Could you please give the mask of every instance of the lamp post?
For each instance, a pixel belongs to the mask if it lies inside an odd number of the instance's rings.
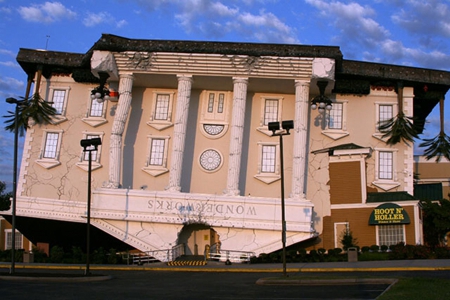
[[[86,264],[85,275],[88,276],[91,274],[89,269],[90,265],[90,221],[91,199],[91,184],[92,162],[92,152],[98,150],[98,146],[101,145],[101,138],[93,138],[91,139],[84,139],[80,141],[80,144],[83,148],[83,152],[88,152],[88,183],[87,206],[87,220],[86,243]]]
[[[272,131],[272,136],[279,136],[280,150],[280,156],[281,178],[281,209],[282,217],[281,215],[282,221],[282,254],[283,272],[283,276],[287,277],[286,268],[286,231],[285,208],[285,201],[284,178],[284,169],[283,146],[283,135],[290,135],[290,130],[294,128],[294,124],[293,120],[288,120],[286,121],[282,121],[280,129],[280,122],[269,122],[268,127],[269,130]]]
[[[12,224],[11,245],[11,259],[10,274],[15,274],[15,242],[16,234],[15,236],[16,226],[16,205],[17,195],[16,197],[17,191],[17,175],[18,153],[18,118],[19,106],[24,102],[13,98],[7,98],[6,102],[10,104],[15,104],[15,112],[14,116],[15,120],[14,133],[14,145],[13,178],[13,191],[11,207]]]

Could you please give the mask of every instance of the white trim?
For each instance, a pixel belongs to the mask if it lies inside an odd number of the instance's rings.
[[[267,136],[272,136],[272,131],[268,131],[268,125],[264,123],[266,103],[266,100],[277,100],[278,102],[278,121],[281,121],[282,116],[283,104],[284,97],[275,95],[273,96],[261,96],[260,99],[261,106],[260,111],[260,116],[259,127],[256,129]]]
[[[342,128],[338,129],[329,128],[329,123],[330,115],[328,111],[326,109],[324,113],[323,113],[326,117],[326,129],[322,130],[321,133],[326,136],[334,140],[336,140],[340,139],[349,135],[349,133],[347,130],[347,112],[348,100],[340,100],[338,101],[334,101],[333,104],[337,103],[342,104]]]
[[[153,128],[157,129],[157,130],[161,131],[174,125],[172,121],[173,115],[173,106],[174,98],[176,91],[172,90],[154,90],[152,96],[152,109],[151,114],[149,120],[146,124]],[[163,120],[159,119],[155,120],[156,108],[158,95],[168,95],[169,97],[168,110],[167,115],[167,119]]]
[[[57,130],[43,129],[43,133],[41,143],[41,147],[39,157],[35,162],[44,168],[49,169],[57,166],[61,164],[59,160],[61,146],[63,130]],[[58,142],[57,144],[55,158],[44,158],[43,156],[43,152],[45,151],[47,135],[49,133],[53,133],[58,134]]]
[[[61,113],[59,114],[54,115],[51,119],[52,119],[51,123],[55,125],[65,121],[67,121],[66,113],[68,100],[69,93],[72,87],[68,86],[50,86],[49,89],[47,97],[48,101],[48,102],[53,102],[54,92],[58,90],[64,91],[64,97],[62,109]],[[50,100],[51,97],[51,101]]]
[[[382,204],[386,202],[370,202],[372,203],[350,204],[332,204],[330,207],[331,210],[336,209],[348,209],[367,208],[375,208]],[[417,206],[417,205],[420,200],[411,200],[409,201],[387,201],[387,202],[396,204],[403,207],[413,206]]]
[[[386,191],[390,190],[399,186],[401,185],[398,181],[397,168],[398,160],[397,156],[398,149],[386,148],[375,148],[375,175],[374,173],[375,178],[372,184]],[[379,179],[379,153],[381,152],[390,152],[393,154],[392,157],[392,177],[394,177],[390,180],[386,179]]]
[[[110,101],[106,101],[102,102],[102,116],[91,116],[91,112],[92,104],[93,101],[97,101],[97,99],[92,99],[90,95],[91,95],[92,88],[90,88],[89,91],[87,98],[88,98],[87,105],[87,109],[85,117],[81,120],[92,127],[97,127],[104,124],[108,122],[106,118],[107,104]]]
[[[148,139],[147,144],[146,161],[145,159],[144,167],[141,168],[141,170],[147,173],[152,176],[156,177],[163,174],[168,172],[169,170],[167,167],[168,154],[169,142],[170,136],[164,136],[148,135],[147,138]],[[162,139],[165,141],[164,148],[163,161],[161,166],[153,165],[149,164],[153,139]]]
[[[102,146],[103,145],[99,145],[97,150],[96,159],[92,160],[91,169],[92,171],[98,169],[102,167],[102,164],[100,164]],[[84,153],[83,149],[81,149],[80,158],[79,157],[79,162],[76,163],[77,167],[78,167],[85,171],[88,171],[89,163],[89,162],[83,159]],[[103,141],[105,133],[103,132],[92,132],[84,131],[83,134],[83,139],[86,139],[88,135],[91,136],[97,136]]]
[[[350,229],[349,222],[335,222],[334,225],[334,240],[335,248],[341,248],[341,244],[337,235],[337,225],[346,225],[346,228]]]
[[[267,184],[270,184],[280,179],[281,179],[280,166],[280,157],[279,153],[280,149],[280,146],[278,142],[258,142],[258,161],[257,174],[253,177]],[[275,146],[276,148],[275,161],[275,172],[272,173],[262,172],[262,154],[263,146]]]

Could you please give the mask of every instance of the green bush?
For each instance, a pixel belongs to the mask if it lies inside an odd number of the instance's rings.
[[[64,250],[62,247],[58,246],[53,246],[50,250],[50,262],[55,263],[63,263],[64,257]]]
[[[361,252],[364,253],[369,252],[370,251],[370,247],[366,246],[364,246],[361,248]]]
[[[371,245],[370,247],[370,251],[374,252],[378,252],[380,248],[378,245]]]

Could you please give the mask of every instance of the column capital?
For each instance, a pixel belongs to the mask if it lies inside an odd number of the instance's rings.
[[[301,79],[297,79],[295,80],[295,84],[296,88],[298,86],[310,86],[310,84],[311,82],[307,80]]]
[[[233,81],[233,83],[243,83],[247,84],[248,82],[248,77],[232,77]]]
[[[192,75],[182,74],[177,74],[177,77],[178,81],[189,81],[193,82],[193,77]]]
[[[134,80],[134,74],[132,73],[120,73],[119,76],[120,79],[128,78],[129,79]]]

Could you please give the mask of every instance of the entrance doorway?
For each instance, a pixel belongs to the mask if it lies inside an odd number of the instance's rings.
[[[190,224],[184,226],[179,235],[178,240],[178,244],[185,244],[185,255],[204,255],[206,247],[210,247],[220,241],[216,231],[209,226],[202,224]]]

